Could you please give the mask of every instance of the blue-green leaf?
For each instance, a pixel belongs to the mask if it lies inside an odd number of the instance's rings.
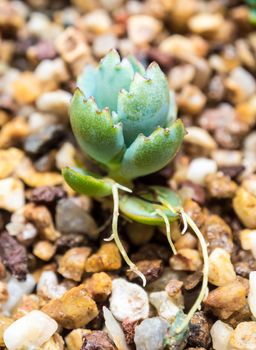
[[[110,195],[112,191],[112,186],[110,180],[106,179],[98,179],[96,175],[88,172],[81,168],[64,168],[62,171],[64,178],[67,183],[72,189],[78,193],[96,197],[102,197]]]
[[[149,174],[157,171],[164,167],[175,155],[181,146],[185,132],[183,124],[181,120],[177,120],[170,128],[165,129],[161,128],[157,128],[148,138],[143,135],[141,133],[126,151],[121,165],[121,172],[126,178],[130,179]]]
[[[124,135],[126,145],[130,145],[141,132],[146,136],[150,135],[157,126],[165,127],[166,126],[169,107],[169,90],[167,81],[162,71],[156,63],[152,63],[146,71],[145,78],[138,73],[136,73],[129,90],[124,88],[120,93],[118,99],[117,113],[120,119],[123,123]]]
[[[103,164],[107,165],[119,154],[120,154],[125,147],[121,124],[114,125],[109,111],[108,109],[98,110],[97,106],[93,98],[86,99],[80,90],[77,88],[71,101],[70,114],[70,118],[73,131],[81,148],[91,157]]]

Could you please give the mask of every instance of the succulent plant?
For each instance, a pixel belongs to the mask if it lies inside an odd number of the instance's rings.
[[[104,167],[112,179],[116,179],[120,181],[129,180],[158,171],[162,168],[174,157],[181,145],[185,131],[181,120],[176,121],[176,110],[173,96],[169,91],[168,84],[165,76],[157,64],[153,63],[145,70],[141,64],[133,57],[125,58],[121,61],[117,52],[113,49],[101,62],[98,68],[87,67],[78,80],[78,86],[71,101],[70,118],[73,131],[82,150]],[[64,171],[64,176],[68,175]]]
[[[71,101],[70,114],[71,125],[75,136],[82,150],[99,164],[107,174],[105,178],[79,167],[67,168],[63,169],[63,174],[66,181],[74,190],[80,193],[96,197],[103,197],[113,194],[114,209],[112,224],[112,233],[110,239],[114,239],[124,259],[131,269],[139,275],[145,283],[145,278],[128,257],[118,235],[118,222],[119,208],[128,219],[149,225],[166,225],[166,235],[174,254],[177,252],[171,238],[170,223],[182,217],[186,230],[186,223],[190,226],[198,237],[202,247],[202,251],[205,263],[202,289],[197,300],[188,315],[178,321],[173,332],[183,333],[191,317],[202,301],[207,287],[208,265],[207,249],[202,234],[188,215],[182,210],[182,203],[178,195],[171,190],[163,187],[155,186],[147,188],[144,194],[138,193],[131,195],[132,190],[123,185],[132,187],[132,179],[158,171],[170,162],[181,146],[185,132],[184,126],[180,120],[176,120],[176,107],[173,94],[169,91],[168,84],[165,76],[157,64],[152,62],[146,70],[133,56],[121,60],[116,50],[112,50],[101,62],[98,68],[87,67],[78,79],[78,86]],[[118,189],[131,193],[119,196]],[[180,339],[176,337],[175,344]]]

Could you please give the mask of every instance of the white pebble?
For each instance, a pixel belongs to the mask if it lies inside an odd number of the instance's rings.
[[[137,350],[159,350],[163,349],[163,340],[168,328],[169,328],[169,323],[163,319],[159,317],[154,317],[146,319],[140,323],[140,325],[135,328],[135,335],[134,339]]]
[[[4,313],[7,315],[9,315],[14,307],[20,302],[23,296],[23,295],[30,294],[33,290],[35,286],[36,283],[33,276],[31,274],[27,274],[26,279],[25,281],[19,281],[13,277],[10,278],[7,284],[8,295],[9,295],[7,302],[3,304],[2,308]]]
[[[25,202],[25,196],[24,187],[23,183],[19,180],[14,178],[9,177],[2,180],[0,180],[0,208],[4,209],[11,212],[14,212],[24,206]]]
[[[213,325],[210,331],[211,337],[212,337],[213,347],[214,350],[229,350],[229,341],[231,333],[233,330],[230,326],[223,322],[219,320],[213,324]]]
[[[176,315],[180,310],[180,309],[169,296],[167,292],[166,291],[163,291],[159,292],[154,292],[149,295],[149,299],[151,304],[157,309],[158,315],[172,323]]]
[[[129,17],[127,24],[128,36],[132,42],[136,45],[137,45],[141,46],[149,44],[150,42],[154,40],[161,30],[162,26],[161,22],[156,19],[153,17],[146,15],[134,15]]]
[[[215,161],[205,158],[197,158],[193,160],[192,161],[188,167],[187,178],[187,179],[195,183],[200,184],[204,184],[205,177],[209,174],[215,173],[217,170],[217,165]]]
[[[245,229],[241,231],[240,232],[240,239],[241,245],[244,250],[251,250],[253,256],[256,260],[256,230]]]
[[[256,271],[252,271],[254,272],[250,272],[249,279],[249,287],[248,302],[250,309],[250,310],[254,317],[256,317]]]
[[[185,141],[194,145],[199,146],[209,151],[216,149],[217,145],[215,141],[209,133],[205,130],[199,127],[193,126],[186,128],[187,134],[184,139]]]
[[[234,267],[231,262],[230,255],[224,249],[220,248],[215,248],[212,252],[209,257],[209,280],[213,285],[218,286],[222,286],[226,284],[235,280],[236,278],[236,274],[234,268]]]
[[[55,333],[58,327],[58,323],[46,314],[42,312],[37,310],[33,310],[24,316],[14,322],[5,330],[4,335],[4,342],[8,350],[17,350],[26,347],[40,346],[44,343],[49,340],[51,336]]]
[[[44,83],[49,82],[47,83],[52,83],[52,81],[59,82],[63,82],[68,80],[69,76],[69,75],[64,62],[61,58],[57,58],[53,60],[48,60],[48,59],[41,61],[36,68],[34,73],[37,78],[42,82]]]
[[[93,51],[94,55],[100,58],[101,58],[107,54],[110,50],[117,47],[118,40],[117,39],[113,34],[105,34],[98,36],[94,39],[93,46]]]
[[[69,92],[62,90],[58,90],[44,93],[37,99],[36,104],[37,108],[42,111],[51,113],[59,115],[67,115],[70,103],[72,96]]]
[[[141,319],[147,318],[149,313],[149,305],[148,298],[147,294],[143,288],[136,284],[128,282],[125,279],[119,278],[112,281],[112,294],[110,300],[110,309],[115,318],[120,321],[124,321],[125,319],[129,319],[129,321],[135,321]]]
[[[76,154],[76,150],[72,144],[68,142],[65,142],[58,151],[55,158],[56,160],[56,164],[57,168],[61,170],[62,169],[67,166],[71,167],[76,165],[75,156]]]
[[[37,287],[37,294],[43,297],[50,298],[48,299],[53,299],[61,297],[67,290],[63,285],[59,285],[58,282],[57,275],[52,271],[44,271],[41,275],[38,282]]]

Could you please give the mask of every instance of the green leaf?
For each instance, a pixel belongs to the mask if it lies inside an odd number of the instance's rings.
[[[90,65],[87,65],[84,70],[78,78],[77,82],[77,86],[83,93],[86,98],[87,99],[92,96],[94,96],[96,88],[96,84],[98,73],[97,69]]]
[[[119,154],[123,151],[125,147],[121,124],[114,125],[109,111],[108,109],[98,110],[97,106],[93,98],[85,99],[85,97],[79,89],[77,88],[71,101],[70,114],[70,118],[73,131],[81,148],[85,152],[91,157],[101,163],[107,165]]]
[[[78,193],[96,197],[102,197],[110,195],[112,192],[112,185],[109,179],[98,179],[96,175],[88,172],[81,168],[63,168],[62,173],[66,182],[72,189]]]
[[[169,94],[170,98],[169,109],[168,113],[167,122],[166,126],[169,127],[174,123],[177,118],[177,112],[178,114],[177,107],[175,99],[175,95],[173,91],[170,91]]]
[[[126,145],[130,145],[141,132],[146,136],[150,135],[157,126],[165,127],[166,126],[169,107],[169,90],[167,81],[165,76],[159,67],[156,63],[152,63],[146,71],[145,78],[138,73],[136,73],[128,91],[125,87],[120,93],[118,99],[117,113],[123,124],[124,136]]]
[[[183,124],[181,120],[177,120],[171,127],[166,129],[160,128],[156,129],[148,138],[143,135],[141,133],[126,151],[121,165],[121,172],[126,178],[130,179],[146,175],[157,171],[164,167],[175,155],[181,146],[185,132]]]
[[[147,194],[143,195],[143,199],[133,196],[127,195],[120,197],[120,209],[123,214],[127,217],[136,222],[153,226],[158,225],[163,225],[165,220],[156,213],[156,209],[160,205],[156,203],[160,202],[162,198],[168,202],[174,209],[178,210],[181,206],[181,200],[177,194],[169,189],[157,186],[149,188],[153,192],[148,192]],[[174,214],[169,210],[162,207],[161,210],[168,216],[170,223],[178,219],[178,214]]]
[[[145,73],[145,70],[142,64],[132,55],[131,55],[127,57],[129,58],[128,59],[132,66],[135,74],[136,72],[142,75],[143,77]]]

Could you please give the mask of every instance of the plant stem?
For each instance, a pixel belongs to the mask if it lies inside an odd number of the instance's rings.
[[[110,238],[113,238],[123,258],[132,271],[136,274],[141,278],[143,283],[143,287],[145,287],[146,283],[146,279],[145,277],[137,267],[130,259],[127,254],[119,237],[118,232],[118,226],[119,206],[119,202],[118,189],[120,189],[127,192],[133,192],[128,188],[123,186],[115,182],[112,186],[112,190],[114,206],[112,225],[112,234]]]
[[[166,235],[171,248],[174,255],[178,254],[177,253],[177,252],[171,237],[170,223],[168,218],[166,214],[160,209],[156,209],[156,213],[163,218],[165,223],[166,229]]]

